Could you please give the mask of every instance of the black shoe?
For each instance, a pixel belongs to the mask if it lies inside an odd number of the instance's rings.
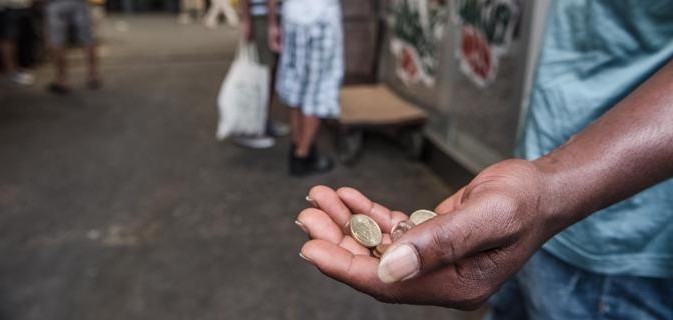
[[[59,95],[65,95],[70,93],[70,89],[66,86],[61,85],[56,83],[51,83],[47,88],[49,92]]]
[[[290,159],[289,174],[296,177],[329,172],[334,168],[334,162],[329,158],[320,154],[312,147],[311,153],[305,157],[296,157],[294,154],[293,149],[291,150]]]

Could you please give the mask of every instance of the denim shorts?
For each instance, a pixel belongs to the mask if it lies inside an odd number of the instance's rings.
[[[49,44],[56,47],[62,47],[67,39],[69,25],[75,28],[77,40],[80,44],[92,44],[94,40],[92,30],[92,25],[87,3],[82,0],[51,0],[46,7],[46,17],[47,23]]]
[[[673,279],[663,279],[627,276],[604,275],[594,273],[577,268],[566,263],[544,250],[539,250],[520,272],[507,282],[489,301],[491,308],[486,319],[495,320],[550,319],[576,320],[585,319],[673,319]]]

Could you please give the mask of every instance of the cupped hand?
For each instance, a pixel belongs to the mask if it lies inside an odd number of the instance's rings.
[[[326,275],[384,302],[437,305],[461,309],[475,309],[484,303],[508,277],[515,273],[546,240],[559,230],[547,210],[544,176],[532,163],[520,160],[508,160],[490,167],[477,176],[470,184],[442,202],[436,209],[439,216],[412,229],[390,246],[380,260],[370,256],[369,251],[348,235],[347,225],[351,215],[361,213],[372,217],[380,226],[384,233],[384,241],[390,242],[389,231],[398,222],[408,218],[404,213],[392,211],[374,202],[352,188],[342,188],[336,191],[323,186],[314,187],[308,195],[317,207],[303,210],[298,217],[298,223],[310,237],[301,250],[301,255]]]

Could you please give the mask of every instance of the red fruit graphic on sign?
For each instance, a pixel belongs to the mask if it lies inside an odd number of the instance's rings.
[[[418,71],[415,60],[413,54],[408,46],[404,46],[401,53],[400,58],[400,63],[401,67],[410,78],[414,78]]]
[[[492,64],[493,60],[491,50],[486,39],[482,33],[471,27],[463,27],[461,35],[461,53],[467,63],[474,74],[484,80],[489,78],[492,71]]]

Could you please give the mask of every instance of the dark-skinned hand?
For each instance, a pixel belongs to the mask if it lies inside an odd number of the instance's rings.
[[[384,243],[390,243],[389,231],[398,222],[408,218],[405,214],[391,210],[372,201],[355,189],[343,188],[336,191],[324,186],[313,187],[309,193],[309,198],[316,207],[301,211],[296,223],[311,237],[301,248],[301,255],[326,275],[384,302],[435,305],[463,309],[475,309],[484,303],[501,285],[504,281],[522,267],[527,260],[558,228],[551,227],[553,218],[547,215],[544,206],[545,186],[541,172],[530,162],[521,160],[508,160],[495,165],[485,170],[468,185],[437,206],[437,217],[412,229],[390,246],[380,261],[369,254],[369,250],[358,243],[348,234],[347,224],[352,214],[366,214],[377,222],[384,233]]]

